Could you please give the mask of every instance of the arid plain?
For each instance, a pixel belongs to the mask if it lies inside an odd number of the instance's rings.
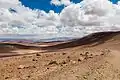
[[[97,33],[94,33],[82,38],[63,42],[53,42],[37,43],[39,42],[34,43],[16,42],[1,42],[0,45],[0,80],[120,80],[120,32],[101,32]]]

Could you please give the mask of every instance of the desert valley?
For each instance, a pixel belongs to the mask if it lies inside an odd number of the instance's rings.
[[[79,39],[69,40],[71,41],[55,42],[41,42],[43,43],[38,42],[34,43],[16,42],[9,42],[5,41],[0,43],[0,80],[120,80],[120,33],[119,31],[117,32],[102,32],[94,33]]]

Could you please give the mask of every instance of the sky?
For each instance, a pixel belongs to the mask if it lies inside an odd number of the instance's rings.
[[[84,0],[80,2],[79,0],[20,0],[22,1],[16,0],[0,0],[0,34],[14,34],[16,35],[21,34],[19,35],[25,34],[29,35],[28,34],[36,35],[40,36],[37,38],[46,38],[65,37],[82,37],[88,34],[96,32],[111,31],[116,31],[120,30],[120,2],[116,2],[116,1],[111,2],[107,0]]]
[[[49,10],[53,10],[58,13],[60,13],[62,9],[63,9],[65,5],[55,6],[56,5],[49,3],[52,1],[48,0],[20,0],[24,6],[25,5],[27,7],[29,7],[33,9],[38,9],[43,10],[47,12],[49,12]],[[71,0],[71,2],[76,3],[80,2],[82,0]]]
[[[54,10],[56,12],[60,12],[63,8],[65,6],[61,5],[63,6],[57,6],[50,4],[50,0],[21,0],[22,4],[26,6],[27,7],[31,7],[29,8],[35,9],[46,10],[44,11],[49,12],[49,10]]]
[[[43,10],[47,12],[51,11],[49,10],[54,10],[55,12],[60,13],[61,11],[64,7],[64,5],[56,6],[55,5],[50,3],[50,0],[20,0],[24,6],[25,5],[27,7],[34,9],[38,9]],[[83,0],[69,0],[74,3],[78,3]],[[114,3],[118,3],[116,2],[120,0],[110,0]]]

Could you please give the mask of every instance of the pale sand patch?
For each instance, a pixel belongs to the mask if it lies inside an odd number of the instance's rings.
[[[39,53],[43,51],[37,50],[32,50],[20,49],[22,50],[17,50],[11,51],[11,52],[19,54],[27,54],[25,53],[29,54],[34,53]]]

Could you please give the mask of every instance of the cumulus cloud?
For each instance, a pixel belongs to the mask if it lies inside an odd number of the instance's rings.
[[[61,4],[62,3],[58,0],[51,0],[51,4],[58,5],[60,6]]]
[[[110,1],[106,0],[84,0],[80,3],[74,4],[76,3],[72,3],[68,0],[52,0],[52,4],[53,3],[57,5],[61,5],[62,4],[67,5],[62,11],[62,12],[58,14],[53,11],[52,10],[47,13],[45,11],[39,10],[33,10],[27,7],[25,7],[17,0],[0,0],[0,34],[39,34],[40,38],[42,38],[47,37],[45,38],[52,37],[50,38],[57,37],[81,37],[87,34],[95,32],[104,31],[115,31],[120,30],[120,5],[112,4]]]
[[[69,0],[51,0],[51,4],[53,4],[57,6],[63,5],[67,6],[73,3]]]

